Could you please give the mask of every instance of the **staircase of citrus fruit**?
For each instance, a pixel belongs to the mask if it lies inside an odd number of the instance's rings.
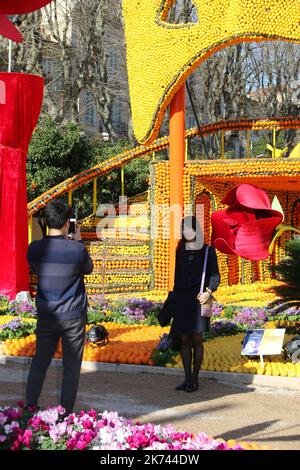
[[[149,227],[150,223],[148,201],[148,192],[139,197],[140,202],[136,202],[136,197],[128,200],[128,214],[120,215],[108,215],[104,217],[98,217],[92,216],[82,221],[82,238],[94,262],[94,270],[92,274],[85,276],[86,289],[88,294],[94,294],[100,292],[144,291],[152,287]],[[134,204],[135,215],[129,215]]]
[[[151,265],[151,253],[149,229],[150,225],[148,191],[127,200],[126,214],[122,215],[119,207],[111,214],[100,217],[92,215],[80,221],[83,241],[94,263],[93,273],[85,276],[86,291],[89,295],[105,293],[140,291],[148,290],[153,287],[153,279]],[[31,275],[31,287],[34,292],[36,288],[36,276]]]

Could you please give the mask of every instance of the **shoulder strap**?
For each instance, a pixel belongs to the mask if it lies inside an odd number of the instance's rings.
[[[204,293],[203,292],[205,279],[206,273],[207,262],[209,249],[209,245],[207,245],[205,253],[204,265],[203,268],[202,279],[201,283],[200,294]]]

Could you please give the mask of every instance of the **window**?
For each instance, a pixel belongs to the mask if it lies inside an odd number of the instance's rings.
[[[85,95],[84,104],[84,108],[83,121],[85,125],[93,127],[96,127],[96,113],[94,101],[93,97],[90,92],[86,92]]]
[[[121,121],[121,105],[120,101],[114,101],[112,111],[112,120],[113,124],[114,124],[118,125]]]
[[[71,42],[72,47],[77,48],[79,44],[79,36],[80,38],[79,29],[78,27],[73,21],[72,25]]]
[[[47,59],[43,59],[43,69],[45,77],[45,81],[48,88],[51,92],[60,92],[62,89],[63,80],[62,79],[63,73],[62,64],[58,60],[50,58],[45,58]]]
[[[187,127],[189,128],[196,127],[196,120],[194,116],[190,115],[187,118]]]
[[[109,56],[107,65],[108,71],[108,75],[110,76],[114,76],[116,72],[117,68],[117,59],[115,50],[112,48],[111,48],[108,53],[108,57]]]

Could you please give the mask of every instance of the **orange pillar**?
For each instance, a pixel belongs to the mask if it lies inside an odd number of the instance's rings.
[[[176,234],[176,230],[180,225],[183,215],[183,205],[184,201],[183,194],[183,181],[185,150],[185,83],[178,91],[171,102],[170,109],[170,148],[169,152],[170,172],[170,209],[175,209],[170,211],[170,225],[169,278],[169,290],[173,290],[175,267],[175,256],[178,239],[175,238]]]

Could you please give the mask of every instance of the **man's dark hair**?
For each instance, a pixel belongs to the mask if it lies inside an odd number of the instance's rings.
[[[45,214],[46,223],[50,229],[61,229],[72,215],[72,209],[64,200],[60,199],[56,199],[48,203],[44,210]]]

